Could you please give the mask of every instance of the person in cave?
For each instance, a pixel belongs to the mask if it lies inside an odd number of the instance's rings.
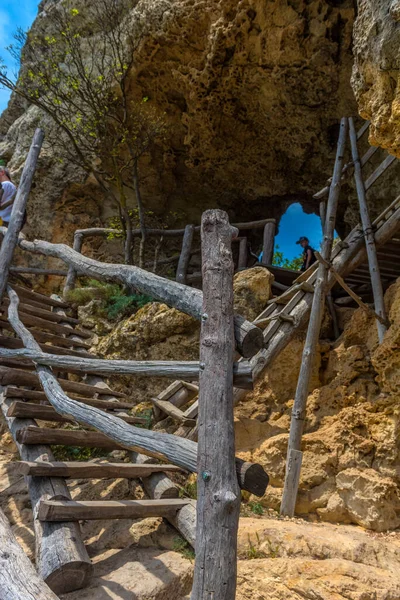
[[[307,271],[307,270],[312,264],[316,262],[315,250],[310,246],[308,237],[303,236],[295,243],[300,245],[303,249],[303,263],[300,269],[301,272]]]
[[[1,225],[8,227],[9,222],[11,215],[12,209],[16,194],[17,188],[11,180],[11,176],[9,170],[0,164],[0,215]]]

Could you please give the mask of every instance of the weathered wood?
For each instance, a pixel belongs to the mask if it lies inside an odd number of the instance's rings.
[[[179,489],[175,483],[164,473],[155,473],[148,477],[140,478],[143,488],[150,499],[176,498],[179,497]],[[166,517],[169,522],[173,525],[190,544],[194,547],[195,543],[196,521],[196,502],[191,501],[180,509],[174,514]],[[150,458],[136,452],[130,452],[130,456],[133,463],[141,464],[145,465],[152,461]]]
[[[73,266],[69,266],[68,272],[65,283],[63,292],[63,296],[66,297],[70,291],[74,289],[76,284],[77,273]],[[81,232],[77,231],[74,236],[73,248],[77,253],[81,253],[83,244],[84,238],[83,234]]]
[[[181,472],[180,468],[176,466],[167,464],[158,465],[154,464],[147,464],[143,465],[139,464],[100,462],[72,462],[26,461],[22,461],[16,464],[16,469],[18,473],[38,477],[88,478],[95,479],[125,478],[130,479],[135,479],[141,477],[148,477],[154,473],[165,472]]]
[[[309,391],[309,384],[316,353],[324,307],[327,278],[327,270],[324,264],[320,262],[317,273],[317,279],[315,285],[311,313],[302,358],[299,376],[293,406],[289,437],[285,479],[281,508],[281,515],[293,517],[298,487],[295,480],[295,470],[289,468],[289,464],[293,450],[301,451],[301,440],[304,427],[306,404]],[[331,189],[329,195],[324,232],[322,255],[325,260],[329,260],[332,250],[336,216],[340,193],[342,172],[348,127],[348,118],[342,118],[340,126],[340,131]]]
[[[67,521],[62,524],[41,523],[37,518],[37,511],[41,499],[62,498],[70,499],[70,495],[65,482],[62,478],[38,477],[26,477],[34,518],[34,524],[36,543],[36,567],[39,574],[53,591],[57,594],[61,594],[80,589],[87,584],[92,572],[92,566],[81,537],[81,533],[77,523]],[[55,460],[49,447],[44,445],[27,446],[18,442],[18,432],[28,426],[36,426],[35,420],[27,419],[8,418],[7,414],[10,403],[4,396],[0,394],[0,405],[11,433],[17,445],[21,459],[31,462],[45,458],[51,461]],[[57,547],[57,552],[53,551]]]
[[[354,174],[360,210],[361,219],[366,245],[371,282],[376,313],[380,315],[383,320],[386,321],[386,314],[383,290],[380,274],[380,270],[375,243],[373,230],[366,199],[366,185],[363,180],[357,144],[357,136],[353,119],[350,117],[349,122],[351,147],[353,160],[355,169]],[[377,326],[379,341],[382,342],[387,329],[386,325],[377,319]]]
[[[113,401],[98,399],[83,397],[73,394],[71,394],[71,398],[81,403],[100,408],[104,410],[129,410],[135,408],[135,405],[130,403],[118,401]],[[41,391],[33,390],[29,390],[11,386],[8,386],[5,390],[5,394],[7,398],[22,398],[25,400],[36,400],[43,404],[48,404],[49,402],[45,393]]]
[[[179,498],[179,487],[163,472],[157,472],[159,473],[154,473],[141,477],[141,483],[144,490],[150,499],[156,499]],[[139,466],[144,466],[152,463],[152,459],[150,457],[133,451],[129,453],[131,462]]]
[[[326,202],[325,200],[321,200],[319,206],[320,218],[321,222],[322,230],[324,230],[326,218]]]
[[[177,269],[176,276],[176,281],[183,284],[186,284],[186,279],[187,271],[189,264],[192,245],[194,233],[194,225],[186,225],[182,243],[182,247]]]
[[[166,499],[164,500],[142,500],[106,501],[79,501],[47,500],[41,502],[39,508],[38,517],[41,521],[52,522],[88,520],[123,519],[128,518],[133,519],[151,517],[163,517],[175,513],[189,502],[187,500],[179,499]]]
[[[15,249],[18,243],[19,234],[22,228],[28,199],[40,152],[44,138],[44,131],[37,129],[34,135],[31,147],[26,160],[14,202],[8,228],[0,247],[0,301],[6,289],[9,272]]]
[[[263,254],[261,263],[265,265],[271,265],[273,260],[274,248],[275,238],[276,226],[275,222],[270,222],[265,225],[264,229],[263,240]]]
[[[177,380],[173,382],[164,390],[157,396],[157,399],[163,401],[168,401],[178,408],[179,408],[185,404],[189,401],[189,391],[183,384],[181,380]],[[153,415],[156,422],[161,421],[164,417],[165,413],[162,412],[157,406],[153,405]]]
[[[364,187],[367,192],[372,186],[383,174],[392,163],[396,160],[396,156],[390,154],[377,168],[365,182]]]
[[[128,449],[138,451],[159,458],[164,459],[189,471],[196,472],[197,444],[187,440],[179,439],[174,435],[142,429],[127,424],[117,417],[92,407],[81,404],[73,400],[66,395],[48,367],[37,365],[36,369],[42,386],[49,400],[58,413],[66,417],[72,418],[85,425],[92,427],[105,434],[108,439]],[[38,350],[38,346],[33,337],[18,318],[18,297],[12,289],[8,287],[8,292],[10,300],[9,315],[10,322],[28,349]],[[238,482],[246,491],[260,490],[260,486],[266,488],[268,478],[261,466],[256,470],[248,470],[244,471],[239,467],[244,463],[240,459],[236,459],[239,466],[237,472],[245,479]],[[100,393],[104,390],[97,388]]]
[[[40,328],[42,330],[53,332],[57,334],[68,335],[70,332],[68,328],[64,326],[49,320],[21,311],[20,315],[22,322],[30,327]],[[93,337],[93,333],[90,333],[79,329],[79,335],[85,338],[89,338]],[[7,321],[7,317],[4,314],[0,316],[0,321],[2,322]],[[0,322],[0,328],[2,326]]]
[[[91,357],[93,356],[84,350],[78,351],[72,349],[68,349],[56,346],[50,346],[46,344],[39,344],[42,351],[67,356],[82,356]],[[22,349],[24,346],[20,339],[10,337],[0,336],[0,348],[18,349]]]
[[[14,401],[11,405],[8,412],[8,417],[32,418],[46,421],[68,423],[74,422],[74,420],[62,416],[55,411],[53,407],[46,405],[40,405],[18,401]],[[121,419],[127,423],[145,425],[147,421],[143,418],[123,415],[118,415]],[[119,409],[117,405],[115,409]]]
[[[367,305],[363,301],[346,283],[344,280],[336,271],[328,261],[325,261],[325,259],[317,253],[320,261],[332,273],[336,280],[341,286],[351,297],[369,316],[373,316],[377,321],[382,323],[383,325],[387,325],[387,321],[383,319],[382,315],[379,315]]]
[[[49,342],[50,343],[61,347],[72,348],[80,348],[84,350],[91,348],[90,344],[73,339],[55,335],[37,330],[36,329],[28,328],[31,333],[38,342],[45,343]],[[0,330],[14,331],[12,327],[6,320],[0,318]]]
[[[21,444],[30,445],[38,445],[42,444],[49,445],[58,445],[93,448],[100,448],[110,450],[119,450],[122,446],[118,442],[114,441],[102,433],[92,431],[46,428],[35,426],[30,426],[22,428],[18,431],[16,440]]]
[[[176,421],[186,426],[191,427],[195,426],[196,421],[192,419],[188,419],[181,410],[168,401],[160,400],[156,398],[151,398],[152,403],[163,412],[170,417]]]
[[[203,213],[201,235],[202,242],[203,312],[200,346],[200,360],[205,364],[200,379],[199,412],[198,487],[195,572],[191,600],[202,600],[206,598],[217,598],[221,600],[234,600],[236,588],[237,550],[237,536],[240,506],[240,492],[235,471],[235,441],[233,417],[233,377],[232,368],[234,353],[233,314],[233,264],[231,250],[232,229],[226,213],[218,209]]]
[[[9,524],[4,514],[0,508],[0,545],[1,549],[0,556],[0,598],[3,600],[58,600],[57,597],[37,574],[31,562],[17,542]]]
[[[198,379],[201,368],[201,364],[197,361],[178,362],[172,361],[140,361],[108,360],[82,357],[62,356],[26,349],[10,349],[0,348],[0,358],[10,359],[15,358],[25,359],[61,370],[72,370],[76,372],[93,373],[104,375],[136,375],[144,377],[158,377]],[[237,387],[247,389],[252,389],[252,371],[248,361],[234,364],[234,380]],[[74,382],[67,382],[67,386]],[[74,391],[78,391],[75,385]],[[90,391],[94,391],[92,385]]]
[[[69,304],[60,300],[56,300],[50,297],[45,295],[26,288],[17,284],[13,284],[13,288],[23,299],[25,298],[24,302],[27,303],[27,300],[31,300],[42,304],[46,304],[52,307],[68,309],[71,308]]]
[[[356,137],[357,135],[357,140],[361,139],[364,134],[368,131],[370,125],[370,121],[366,120],[361,127],[357,132]]]
[[[29,251],[59,258],[83,275],[100,279],[112,280],[134,288],[154,298],[192,316],[197,319],[201,319],[202,311],[202,292],[184,285],[169,280],[134,266],[102,263],[82,255],[65,245],[39,241],[29,242],[21,238],[19,244],[21,248]],[[262,346],[262,332],[256,327],[239,315],[235,315],[235,336],[238,349],[241,354],[246,357],[253,356]]]
[[[248,268],[247,267],[248,250],[247,247],[247,237],[244,237],[240,239],[239,246],[238,269],[240,270]]]
[[[288,484],[287,493],[282,497],[281,513],[287,515],[294,514],[300,477],[303,453],[298,450],[290,449],[287,462],[287,472],[291,475],[288,478]]]
[[[64,277],[67,275],[67,271],[56,269],[35,268],[33,267],[15,267],[11,266],[9,270],[10,273],[21,273],[26,274],[43,275],[48,276],[48,275]]]
[[[74,326],[79,325],[80,321],[77,319],[70,317],[66,315],[60,315],[50,310],[36,307],[29,304],[21,303],[20,308],[21,312],[27,313],[44,319],[58,323],[62,323],[62,322],[70,324]],[[4,306],[8,306],[9,302],[5,297],[2,304],[2,309]]]
[[[4,367],[0,367],[0,385],[6,386],[11,385],[17,385],[33,387],[37,389],[40,388],[40,383],[37,375],[20,369],[12,369]],[[91,396],[95,394],[105,394],[110,393],[98,388],[83,383],[70,381],[62,378],[60,381],[61,389],[85,396]],[[112,392],[118,397],[126,397],[121,392]]]

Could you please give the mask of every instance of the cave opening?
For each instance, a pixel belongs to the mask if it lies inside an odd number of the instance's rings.
[[[299,202],[295,202],[290,205],[280,219],[278,232],[275,238],[275,262],[280,262],[281,259],[291,261],[297,258],[301,255],[302,249],[296,242],[301,236],[305,236],[310,240],[310,244],[314,249],[319,250],[322,241],[323,235],[320,217],[313,213],[307,213]]]

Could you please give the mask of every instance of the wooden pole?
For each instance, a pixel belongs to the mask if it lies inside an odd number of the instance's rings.
[[[34,518],[34,524],[36,543],[36,565],[37,571],[51,589],[57,594],[65,593],[79,589],[87,585],[92,572],[92,566],[82,539],[80,529],[77,523],[67,522],[60,524],[41,523],[37,517],[37,511],[41,500],[59,497],[71,499],[66,483],[62,478],[42,477],[26,477]],[[38,429],[34,420],[13,418],[6,416],[11,402],[1,394],[0,399],[1,408],[11,433],[17,445],[21,458],[26,461],[35,461],[44,457],[51,461],[55,460],[49,447],[43,444],[33,445],[26,445],[18,441],[19,432],[31,425]]]
[[[261,263],[265,265],[271,265],[273,260],[274,248],[274,243],[276,228],[276,221],[271,221],[266,224],[264,228],[263,245],[263,255]]]
[[[248,256],[247,243],[247,237],[240,238],[239,247],[238,269],[238,270],[242,270],[247,268],[247,260]]]
[[[141,429],[126,423],[117,417],[90,406],[84,405],[68,397],[63,391],[57,380],[48,367],[37,365],[36,370],[44,391],[49,401],[58,413],[65,417],[74,419],[105,434],[107,438],[128,449],[138,451],[159,458],[164,458],[188,471],[195,472],[197,468],[197,444],[170,434]],[[242,467],[247,464],[237,458],[236,466],[239,483],[245,489],[258,495],[264,492],[268,483],[268,477],[261,465],[249,464],[247,469]],[[37,351],[39,347],[33,337],[20,320],[18,314],[18,297],[12,289],[8,288],[10,301],[9,312],[9,320],[15,331],[21,338],[27,348]],[[105,393],[101,388],[96,388],[101,393]]]
[[[63,293],[64,298],[67,296],[68,292],[74,289],[76,284],[77,273],[73,266],[69,266],[67,277],[66,279],[64,288]],[[73,248],[76,252],[81,253],[83,244],[84,238],[83,234],[78,231],[74,236]]]
[[[370,274],[376,314],[377,313],[386,321],[386,315],[383,290],[381,279],[372,225],[367,204],[365,190],[357,144],[357,134],[355,128],[353,119],[350,117],[349,122],[351,147],[354,166],[354,173],[360,210],[361,220],[364,233]],[[376,322],[378,332],[379,342],[382,343],[387,328],[381,321]]]
[[[235,471],[235,445],[233,411],[233,375],[232,368],[234,353],[233,312],[233,265],[231,249],[231,240],[235,230],[230,226],[227,214],[219,209],[203,213],[201,235],[202,239],[203,307],[200,353],[200,360],[205,364],[200,380],[199,412],[198,487],[195,572],[191,600],[203,600],[208,597],[220,600],[234,600],[236,592],[237,546],[237,535],[240,506],[240,492]]]
[[[309,391],[309,384],[317,348],[325,300],[325,293],[327,277],[327,270],[324,264],[319,263],[308,329],[302,357],[300,372],[293,406],[289,437],[287,461],[284,488],[281,507],[281,515],[293,517],[298,489],[298,470],[290,467],[293,463],[293,451],[301,452],[301,440],[304,427],[306,403]],[[323,257],[329,259],[331,254],[334,234],[335,221],[341,186],[341,176],[344,158],[348,126],[348,118],[342,118],[340,126],[340,131],[333,177],[328,202],[322,253]]]
[[[193,239],[194,233],[194,225],[186,225],[182,243],[182,247],[177,269],[176,276],[176,281],[183,284],[186,284],[186,280],[187,270],[189,265],[191,253]]]
[[[0,509],[0,598],[3,600],[58,600],[56,596],[47,585],[39,576],[35,570],[31,562],[17,542],[9,524],[3,512]]]
[[[14,203],[8,228],[1,245],[0,250],[0,301],[6,288],[10,268],[14,252],[17,245],[19,236],[23,223],[24,216],[29,195],[38,159],[44,138],[44,132],[38,128],[34,135],[31,147],[27,157]]]
[[[320,211],[320,217],[321,221],[322,231],[324,231],[326,218],[326,200],[321,200],[320,203],[319,207]]]

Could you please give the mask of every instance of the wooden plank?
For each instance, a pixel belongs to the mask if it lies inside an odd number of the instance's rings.
[[[55,300],[43,294],[34,291],[24,287],[17,284],[13,284],[13,289],[23,298],[25,303],[28,303],[24,298],[29,299],[42,304],[46,304],[50,306],[55,307],[69,309],[71,308],[69,304],[65,302],[59,300]]]
[[[165,499],[160,500],[90,501],[73,501],[53,500],[43,501],[40,503],[38,516],[41,521],[54,522],[66,521],[121,519],[131,518],[132,519],[152,517],[164,517],[175,513],[187,504],[189,500],[179,499]]]
[[[61,334],[66,336],[70,334],[71,332],[70,328],[61,325],[33,315],[21,311],[21,319],[24,324],[30,327],[39,328],[42,330],[49,331],[57,334]],[[86,332],[77,329],[76,333],[85,338],[90,338],[94,334]],[[4,313],[0,317],[1,322],[7,322],[7,318]],[[0,327],[4,326],[0,323]]]
[[[166,464],[140,464],[101,462],[77,462],[73,461],[67,462],[38,461],[21,461],[16,464],[16,472],[28,476],[75,478],[105,479],[116,478],[136,479],[140,477],[147,477],[155,473],[166,472],[183,472],[180,468],[174,465]]]
[[[0,367],[0,385],[6,386],[11,385],[13,386],[17,385],[33,387],[40,390],[40,383],[37,375],[20,369],[11,369],[3,367]],[[110,391],[78,382],[68,381],[70,380],[60,379],[60,384],[63,389],[70,392],[85,396],[92,396],[96,394],[102,395],[111,393]],[[112,392],[117,397],[126,397],[121,392]]]
[[[29,445],[60,445],[77,447],[98,448],[113,450],[121,449],[121,445],[101,433],[97,432],[82,430],[52,429],[33,426],[28,426],[17,431],[17,440],[20,444]]]
[[[56,497],[70,499],[70,495],[65,481],[61,478],[40,477],[40,478],[27,477],[26,481],[32,506],[36,542],[35,555],[36,568],[39,574],[47,584],[57,595],[80,589],[88,583],[92,573],[92,566],[83,542],[79,527],[75,522],[67,521],[60,525],[52,523],[41,523],[37,517],[37,511],[41,500]],[[11,418],[6,417],[10,402],[0,393],[0,405],[13,438],[17,445],[21,459],[30,462],[40,460],[45,456],[51,461],[55,460],[49,447],[44,445],[27,446],[19,443],[17,439],[19,431],[29,426],[36,426],[35,420]],[[57,552],[53,551],[57,547]]]
[[[396,159],[396,156],[392,155],[388,155],[385,159],[377,168],[365,182],[364,187],[367,192],[371,187],[381,176],[387,169]]]
[[[358,131],[356,135],[357,140],[360,140],[364,134],[368,131],[370,125],[370,121],[367,120]]]
[[[176,421],[186,426],[191,427],[195,426],[196,422],[192,419],[188,419],[181,410],[168,401],[160,400],[156,398],[151,398],[152,403],[164,413],[169,416]]]
[[[186,280],[187,270],[189,265],[194,234],[194,225],[187,225],[185,228],[182,244],[182,247],[177,269],[176,274],[176,281],[183,284],[186,284]]]
[[[81,356],[92,357],[94,356],[83,350],[77,351],[72,349],[68,349],[56,346],[52,346],[45,344],[39,344],[42,351],[67,356],[73,356],[79,357]],[[22,349],[24,346],[20,339],[3,336],[0,336],[0,348],[18,349]]]
[[[17,246],[20,232],[23,226],[27,203],[33,180],[39,156],[44,139],[44,132],[40,129],[36,129],[30,149],[23,169],[21,178],[13,205],[10,220],[0,247],[0,302],[6,289],[10,268],[15,250]]]
[[[129,410],[135,408],[135,404],[120,401],[116,402],[115,401],[98,399],[83,397],[73,394],[71,394],[71,398],[79,402],[106,410],[122,410],[126,409]],[[7,386],[5,390],[5,394],[7,398],[22,398],[25,400],[36,400],[41,402],[39,403],[49,403],[46,395],[44,392],[35,390],[28,390],[21,388],[11,386]]]
[[[73,423],[74,419],[69,419],[58,414],[52,406],[28,403],[21,401],[14,401],[9,408],[7,416],[11,417],[28,418],[32,418],[46,421],[66,423]],[[127,423],[145,425],[148,421],[144,418],[122,415],[117,416]]]
[[[32,328],[27,328],[30,332],[38,342],[45,343],[50,343],[61,347],[72,348],[78,348],[89,349],[92,347],[88,343],[69,338],[67,337],[63,337],[40,331]],[[13,331],[12,327],[7,321],[2,319],[0,315],[0,330],[3,329],[9,331]]]
[[[0,571],[0,598],[3,600],[58,600],[56,596],[38,575],[29,559],[18,543],[6,518],[3,512],[0,509],[0,545],[1,549],[0,562],[1,566]]]
[[[247,268],[248,253],[247,242],[248,242],[247,237],[242,237],[239,242],[239,248],[238,267],[239,271]]]
[[[234,600],[236,591],[237,555],[237,537],[241,497],[235,470],[235,444],[233,410],[233,383],[232,368],[234,355],[233,310],[233,262],[231,252],[231,240],[234,234],[226,213],[220,210],[211,210],[203,213],[201,235],[202,246],[203,300],[203,314],[208,316],[202,320],[200,343],[200,359],[204,364],[204,369],[200,377],[198,467],[199,476],[197,482],[198,489],[195,568],[191,600],[202,600],[206,598],[217,598],[223,600]]]
[[[296,486],[295,473],[289,466],[293,450],[300,451],[305,418],[305,413],[310,381],[316,353],[325,301],[327,278],[327,269],[321,259],[329,260],[332,251],[337,209],[340,195],[342,172],[348,127],[348,118],[342,118],[340,126],[340,131],[333,176],[328,201],[323,243],[322,256],[317,255],[319,262],[310,318],[302,356],[300,371],[293,405],[289,436],[287,462],[286,467],[284,487],[281,506],[281,515],[293,517],[296,499],[298,487],[298,480]]]
[[[135,375],[145,377],[161,377],[198,379],[201,369],[201,364],[197,361],[180,362],[170,361],[139,361],[109,360],[81,357],[63,356],[26,349],[10,349],[0,348],[0,359],[22,359],[49,366],[60,371],[70,371],[114,376],[119,375]],[[245,361],[233,364],[234,382],[238,388],[252,389],[252,371],[249,363]],[[70,385],[71,381],[65,385]],[[79,391],[75,389],[70,391]]]
[[[79,324],[79,320],[65,315],[60,315],[47,309],[38,308],[29,304],[21,303],[20,307],[22,312],[48,320],[57,323],[68,323],[74,326]],[[5,298],[2,304],[2,309],[9,305],[9,300]]]

